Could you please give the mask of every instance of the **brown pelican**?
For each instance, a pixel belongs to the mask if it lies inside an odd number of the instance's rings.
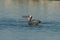
[[[32,20],[32,16],[23,16],[23,17],[28,19],[28,24],[31,25],[38,25],[38,24],[42,22],[38,20],[33,19],[35,20]]]

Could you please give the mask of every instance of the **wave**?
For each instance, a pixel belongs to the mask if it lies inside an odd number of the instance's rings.
[[[23,29],[28,30],[26,29],[35,30],[50,30],[51,32],[51,30],[55,31],[59,31],[60,29],[60,22],[54,21],[49,21],[41,22],[38,26],[34,25],[28,25],[28,21],[27,20],[19,19],[20,20],[16,19],[1,19],[0,22],[0,30],[3,29],[19,29],[17,30]]]

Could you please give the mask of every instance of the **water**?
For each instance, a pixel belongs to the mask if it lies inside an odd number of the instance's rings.
[[[59,5],[60,2],[58,1],[25,1],[19,0],[21,1],[17,0],[13,1],[15,0],[0,0],[0,40],[60,40],[60,13],[59,15],[60,11],[60,7],[59,9],[60,3]],[[41,22],[38,26],[32,25],[28,25],[28,21],[25,19],[21,17],[24,15],[32,15],[34,20],[34,18],[37,19],[41,20],[42,24]]]

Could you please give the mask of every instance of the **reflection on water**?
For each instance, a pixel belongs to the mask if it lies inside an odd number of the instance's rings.
[[[48,20],[60,20],[59,18],[60,16],[59,17],[60,13],[59,15],[60,11],[60,2],[58,1],[43,1],[39,0],[41,1],[37,0],[24,0],[26,1],[22,0],[3,0],[5,1],[0,1],[1,2],[2,2],[0,5],[1,5],[0,9],[1,7],[0,11],[1,9],[0,15],[3,15],[1,17],[15,18],[21,18],[22,15],[32,15],[34,18],[39,19],[44,21],[45,19],[45,21]],[[7,14],[8,14],[8,15],[7,16]],[[39,16],[36,16],[37,15]]]

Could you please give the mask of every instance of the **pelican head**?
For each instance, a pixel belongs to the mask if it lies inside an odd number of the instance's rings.
[[[30,15],[29,17],[31,18],[33,16]]]
[[[31,15],[28,17],[28,21],[31,21],[32,20],[32,16]]]

